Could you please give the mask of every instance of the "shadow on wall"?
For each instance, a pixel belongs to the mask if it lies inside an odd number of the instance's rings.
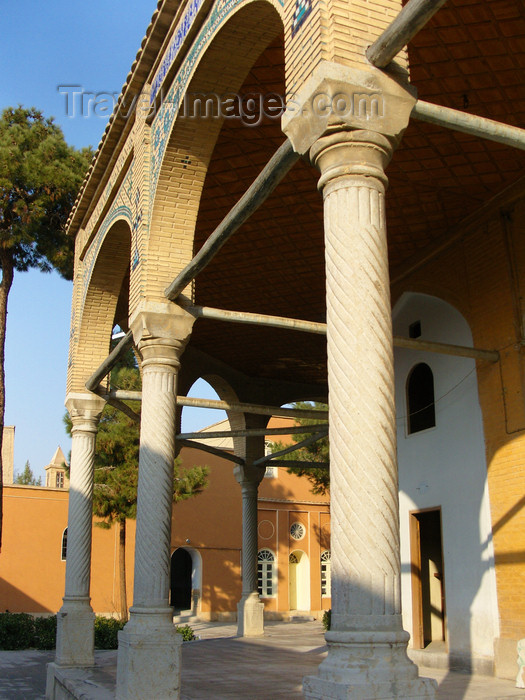
[[[44,606],[40,603],[6,581],[0,577],[0,612],[15,612],[38,613],[50,613],[54,614],[56,611]]]

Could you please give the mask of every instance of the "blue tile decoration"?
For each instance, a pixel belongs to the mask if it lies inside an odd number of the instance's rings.
[[[292,21],[292,37],[294,37],[306,19],[312,11],[312,0],[296,0],[295,10]]]
[[[163,100],[152,124],[153,136],[152,140],[150,206],[153,206],[154,196],[162,162],[173,124],[175,120],[185,91],[198,60],[208,46],[209,41],[219,27],[239,5],[245,4],[245,0],[217,0],[193,45],[186,57],[173,81],[168,93]],[[277,0],[281,6],[284,6],[284,0]],[[171,63],[175,59],[176,51],[171,58]],[[160,82],[156,89],[159,90]]]

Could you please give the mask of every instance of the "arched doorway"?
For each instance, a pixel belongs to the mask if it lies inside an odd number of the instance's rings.
[[[171,559],[170,576],[170,605],[177,610],[187,610],[191,608],[192,604],[192,558],[189,552],[181,547],[173,552]]]
[[[294,550],[289,557],[289,604],[290,610],[306,611],[310,609],[310,586],[309,563],[307,555],[300,550]]]

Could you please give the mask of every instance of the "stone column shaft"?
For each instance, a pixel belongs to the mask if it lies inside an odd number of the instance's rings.
[[[258,546],[258,487],[264,475],[264,469],[260,467],[252,467],[253,462],[264,454],[264,438],[244,438],[242,451],[245,462],[244,466],[239,466],[234,469],[235,477],[241,486],[242,494],[242,595],[237,607],[238,625],[238,636],[249,637],[255,637],[264,635],[264,603],[260,600],[258,590],[257,564]],[[265,424],[265,420],[258,417],[245,417],[246,425],[259,427]]]
[[[325,237],[327,288],[328,365],[330,396],[331,501],[332,525],[332,629],[360,628],[363,614],[375,630],[399,628],[400,600],[400,575],[393,358],[386,229],[384,203],[386,177],[373,160],[388,163],[392,148],[386,138],[364,132],[344,132],[321,140],[325,147],[318,156],[325,167],[321,176],[325,206]],[[360,165],[363,175],[349,175],[335,172],[330,157],[339,159],[345,149],[347,164],[354,149],[369,161]],[[375,141],[366,143],[357,140],[360,136]]]
[[[133,607],[168,607],[169,591],[171,524],[173,493],[173,474],[175,450],[175,423],[177,372],[179,364],[174,352],[172,358],[164,357],[160,359],[154,356],[144,360],[142,368],[143,375],[138,494],[137,499],[137,517],[134,596]],[[146,348],[142,348],[143,355],[147,354]],[[168,348],[162,349],[169,352]]]
[[[97,427],[103,404],[101,399],[87,396],[69,398],[66,403],[72,419],[72,442],[69,495],[65,593],[62,606],[57,617],[57,631],[56,664],[63,666],[90,666],[94,664],[94,616],[90,603],[90,587],[92,520],[92,503],[95,447]]]
[[[241,483],[242,493],[242,592],[244,597],[254,593],[258,595],[257,563],[258,543],[258,520],[257,505],[258,487],[259,483],[255,481],[245,481]]]
[[[327,326],[330,429],[332,593],[332,628],[326,635],[329,652],[316,677],[304,678],[305,698],[351,698],[359,700],[435,697],[432,682],[418,678],[417,667],[408,660],[406,649],[409,636],[401,627],[398,492],[393,367],[393,352],[384,197],[386,182],[384,170],[392,155],[393,141],[377,132],[339,129],[319,139],[310,152],[321,171],[319,186],[323,190],[327,286]]]

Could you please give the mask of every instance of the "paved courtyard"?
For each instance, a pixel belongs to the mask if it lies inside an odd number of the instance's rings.
[[[182,700],[246,698],[252,700],[267,700],[275,698],[302,698],[301,684],[303,675],[313,674],[326,652],[321,626],[318,622],[268,623],[265,638],[248,640],[235,638],[235,625],[191,623],[201,640],[183,645]],[[5,700],[42,700],[45,695],[45,664],[53,659],[54,653],[36,651],[12,652],[0,651],[0,699]],[[439,684],[438,700],[504,700],[521,697],[525,699],[525,690],[516,689],[513,682],[437,669],[421,668],[421,675],[436,678]],[[110,700],[116,672],[116,651],[100,651],[96,653],[97,665],[96,671],[86,670],[77,687],[81,687],[85,699]],[[162,700],[152,695],[151,700]]]

